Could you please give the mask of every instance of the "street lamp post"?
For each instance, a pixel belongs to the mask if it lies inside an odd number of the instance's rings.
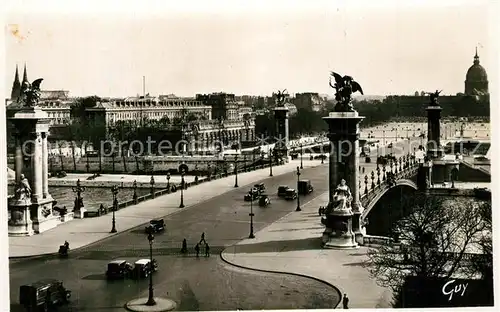
[[[250,231],[249,238],[253,239],[254,238],[255,238],[254,234],[253,223],[253,219],[254,215],[253,210],[253,197],[250,201],[250,215],[249,213],[250,219]]]
[[[256,153],[254,149],[252,152],[252,158],[253,168],[254,172],[256,170],[255,161],[255,155]]]
[[[168,170],[166,178],[167,180],[167,189],[169,193],[170,191],[170,182],[169,182],[171,177],[170,173]]]
[[[115,233],[117,232],[116,227],[116,223],[115,214],[116,210],[117,212],[118,204],[117,196],[119,187],[115,185],[113,185],[111,189],[113,196],[112,215],[112,228],[110,232],[111,233]]]
[[[155,198],[155,180],[153,175],[152,175],[150,180],[151,190],[151,194],[152,198]]]
[[[181,170],[181,190],[180,204],[179,208],[184,208],[184,189],[185,185],[184,176],[184,170]]]
[[[83,199],[81,196],[81,192],[82,194],[85,190],[85,187],[81,186],[81,184],[80,179],[78,179],[75,187],[72,187],[72,190],[75,194],[76,192],[76,198],[74,208],[75,211],[80,211],[80,209],[84,206],[83,203]]]
[[[152,272],[150,272],[149,277],[150,277],[149,282],[149,291],[148,300],[146,304],[147,306],[151,306],[156,305],[156,303],[154,299],[153,286],[153,281],[152,276],[153,276]],[[147,238],[149,242],[150,248],[150,269],[152,269],[153,264],[152,247],[154,239],[153,231],[152,227],[148,227],[148,234]]]
[[[301,148],[300,153],[300,169],[303,169],[303,146],[301,142],[300,144],[300,150]]]
[[[137,182],[135,179],[133,182],[133,196],[134,204],[137,204],[138,203],[137,186]]]
[[[269,164],[270,172],[269,176],[272,177],[273,175],[272,167],[273,157],[273,150],[271,149],[269,149]]]
[[[235,179],[235,183],[234,187],[239,187],[238,182],[238,167],[237,169],[238,161],[238,156],[237,154],[235,155],[234,166]]]
[[[297,206],[296,211],[301,211],[300,205],[299,192],[299,183],[300,175],[301,175],[299,167],[297,165],[297,174],[296,172],[297,176]]]

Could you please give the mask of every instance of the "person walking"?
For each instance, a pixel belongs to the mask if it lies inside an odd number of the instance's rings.
[[[344,309],[348,309],[349,297],[348,299],[347,294],[344,294],[342,302],[343,303],[343,307]]]
[[[208,244],[208,243],[205,242],[205,257],[209,257],[210,255],[210,248]]]
[[[199,257],[200,248],[199,244],[196,244],[195,248],[196,256],[197,257]]]

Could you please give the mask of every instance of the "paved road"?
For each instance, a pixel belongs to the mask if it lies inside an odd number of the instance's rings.
[[[250,204],[242,199],[248,188],[240,188],[186,209],[180,213],[165,218],[168,231],[155,237],[154,254],[159,263],[160,271],[154,276],[155,295],[171,297],[179,304],[178,310],[280,309],[294,308],[334,308],[340,299],[336,290],[320,282],[305,278],[274,274],[266,274],[236,269],[222,262],[218,254],[226,247],[248,237]],[[136,297],[147,296],[148,281],[129,281],[107,282],[103,275],[107,261],[120,258],[131,261],[148,256],[148,243],[142,226],[71,253],[70,259],[47,258],[11,261],[10,267],[11,301],[17,303],[19,286],[42,278],[60,278],[73,292],[72,304],[60,311],[123,311],[123,306],[127,301]],[[265,181],[273,204],[265,209],[254,205],[255,221],[255,232],[295,209],[296,202],[287,202],[277,198],[276,192],[278,185],[287,184],[293,187],[296,183],[296,174],[290,173]],[[302,178],[310,178],[315,188],[315,193],[301,199],[305,203],[326,191],[328,183],[326,165],[303,170]],[[182,239],[187,238],[190,251],[203,231],[211,248],[212,257],[197,258],[192,254],[185,256],[179,254]],[[11,311],[19,311],[19,305],[11,305]]]

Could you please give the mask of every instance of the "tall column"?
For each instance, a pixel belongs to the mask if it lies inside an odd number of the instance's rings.
[[[48,154],[47,133],[43,131],[42,136],[42,188],[43,198],[47,198],[49,193],[48,192],[48,167],[47,169],[48,163]]]
[[[23,172],[23,165],[24,167],[23,160],[23,152],[22,148],[23,148],[22,144],[22,140],[20,136],[20,134],[16,134],[15,139],[15,177],[16,183],[19,183],[21,179],[20,177]]]
[[[289,132],[288,113],[289,111],[287,107],[277,107],[274,109],[275,115],[274,114],[276,130],[277,142],[275,150],[287,160],[289,155],[288,151],[289,141]]]
[[[42,195],[42,183],[43,179],[42,172],[42,142],[41,133],[37,132],[36,131],[33,146],[32,157],[33,179],[33,193],[32,195],[34,199],[39,199]]]
[[[328,248],[354,248],[358,247],[358,242],[362,243],[362,235],[359,225],[359,218],[362,210],[359,200],[359,144],[358,140],[359,124],[364,117],[359,117],[357,112],[333,112],[328,115],[330,116],[322,118],[329,124],[329,132],[328,136],[330,140],[331,149],[329,165],[329,202],[322,222],[325,226],[325,230],[322,237],[323,247]],[[333,197],[338,193],[341,197],[346,195],[346,186],[349,188],[352,198],[350,207],[346,202],[344,202]],[[343,179],[345,179],[346,185],[341,185]]]

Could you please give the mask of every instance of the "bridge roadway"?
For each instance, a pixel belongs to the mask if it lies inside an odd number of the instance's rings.
[[[267,274],[238,269],[223,263],[218,254],[226,247],[248,237],[250,203],[242,201],[244,194],[248,191],[248,187],[241,187],[199,204],[187,208],[179,213],[165,217],[167,229],[165,233],[156,235],[153,247],[154,258],[158,260],[159,270],[153,277],[156,296],[166,296],[176,301],[180,310],[290,309],[334,308],[340,300],[337,290],[321,282],[306,278],[275,274]],[[108,261],[115,259],[124,259],[132,262],[140,258],[148,258],[149,247],[143,225],[73,252],[67,260],[54,257],[10,261],[10,276],[11,302],[18,303],[19,285],[45,278],[61,279],[73,293],[70,306],[63,307],[58,311],[124,311],[123,305],[130,299],[147,296],[148,290],[148,280],[123,280],[111,282],[106,281],[104,274]],[[254,229],[257,234],[259,230],[294,210],[297,202],[277,198],[276,193],[278,185],[295,186],[297,177],[294,171],[286,174],[267,179],[265,183],[272,202],[270,206],[261,209],[254,201]],[[328,190],[328,179],[326,165],[304,169],[300,178],[310,179],[315,188],[313,194],[301,198],[302,205]],[[196,258],[193,252],[193,246],[200,238],[201,232],[204,232],[212,254],[209,258]],[[190,254],[186,256],[179,254],[183,238],[187,239]],[[19,304],[11,304],[11,311],[21,311]]]

